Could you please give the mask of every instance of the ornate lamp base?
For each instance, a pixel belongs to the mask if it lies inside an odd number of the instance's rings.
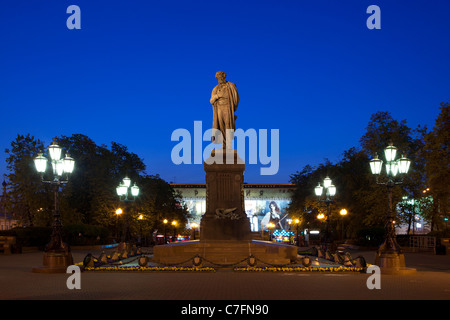
[[[376,254],[375,265],[379,266],[382,274],[392,274],[401,275],[414,274],[416,271],[416,269],[406,267],[404,254],[398,251],[383,251],[381,247]]]
[[[73,265],[73,259],[72,255],[70,251],[50,251],[44,252],[43,259],[43,266],[39,267],[35,267],[31,270],[36,273],[65,273],[68,266]]]

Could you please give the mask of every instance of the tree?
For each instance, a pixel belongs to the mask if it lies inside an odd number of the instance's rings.
[[[441,229],[443,222],[443,218],[448,217],[449,207],[450,191],[448,185],[450,177],[450,169],[449,164],[450,158],[449,147],[450,133],[449,112],[450,102],[440,104],[440,112],[436,120],[432,131],[425,135],[425,143],[423,147],[423,153],[426,160],[425,169],[429,191],[426,195],[431,195],[433,200],[433,208],[431,216],[432,228]]]
[[[120,182],[126,175],[134,181],[138,181],[141,173],[145,171],[145,166],[143,162],[136,154],[129,152],[126,146],[113,142],[111,144],[111,149],[104,145],[99,146],[87,136],[80,134],[75,134],[69,137],[63,136],[58,139],[58,143],[69,152],[76,162],[76,168],[72,174],[70,182],[64,190],[65,200],[68,208],[72,208],[76,213],[81,214],[84,223],[93,224],[112,225],[113,216],[115,211],[120,205],[116,192],[116,188]]]
[[[110,148],[104,145],[99,146],[90,138],[81,134],[74,134],[70,136],[62,136],[56,139],[63,150],[75,159],[75,169],[70,177],[69,183],[62,188],[59,199],[62,220],[65,225],[79,223],[102,225],[111,228],[115,228],[115,210],[123,205],[116,193],[116,188],[126,175],[141,188],[141,192],[136,201],[128,206],[128,214],[131,231],[135,233],[143,226],[147,226],[149,232],[158,228],[159,220],[163,217],[170,219],[176,219],[181,227],[185,225],[187,218],[187,212],[181,204],[181,197],[173,190],[169,184],[158,176],[150,176],[145,173],[145,164],[139,156],[129,151],[127,147],[113,141]],[[10,195],[16,216],[21,218],[25,225],[49,225],[52,220],[52,210],[53,206],[52,193],[47,184],[42,184],[34,166],[33,159],[40,150],[44,150],[44,143],[29,135],[17,135],[16,140],[11,143],[11,148],[6,150],[8,156],[7,161]],[[147,220],[139,226],[136,221],[140,213]],[[49,172],[45,179],[51,179]]]
[[[404,155],[410,159],[412,163],[409,172],[402,179],[402,184],[393,188],[393,204],[396,208],[396,203],[400,202],[403,196],[406,196],[413,199],[419,197],[422,190],[423,190],[426,179],[424,173],[424,165],[425,161],[421,151],[423,147],[423,137],[426,133],[427,127],[419,127],[413,130],[408,127],[406,120],[398,121],[392,118],[389,112],[377,112],[372,116],[368,125],[367,130],[360,140],[360,143],[363,150],[372,156],[376,153],[380,155],[380,159],[384,154],[383,149],[387,146],[390,140],[398,149],[397,157]],[[396,216],[396,220],[405,222],[409,221],[409,213],[403,220],[401,215]],[[380,215],[383,212],[379,211]]]
[[[43,142],[34,138],[31,134],[23,135],[18,134],[15,140],[11,142],[11,148],[4,149],[8,156],[6,157],[7,170],[11,172],[7,175],[9,182],[9,193],[8,195],[11,200],[9,210],[15,213],[15,218],[20,221],[25,225],[44,224],[49,224],[51,220],[52,204],[49,194],[48,186],[43,185],[37,172],[34,167],[33,159],[39,151],[43,150]]]
[[[398,121],[392,118],[389,112],[377,112],[371,116],[365,132],[360,140],[360,146],[351,148],[343,152],[341,159],[334,164],[327,160],[323,163],[314,168],[308,165],[301,171],[291,175],[291,182],[297,185],[289,209],[291,215],[301,215],[304,221],[314,224],[316,213],[324,211],[324,206],[317,202],[314,192],[314,187],[328,175],[336,186],[337,191],[331,211],[330,222],[333,229],[342,217],[338,216],[340,209],[346,208],[349,213],[347,220],[346,235],[356,237],[358,230],[369,227],[377,228],[384,226],[388,207],[387,200],[387,189],[376,184],[376,178],[370,173],[369,162],[376,152],[384,158],[384,149],[390,140],[399,149],[398,153],[409,157],[413,163],[409,173],[403,180],[403,184],[393,189],[394,202],[398,202],[405,195],[412,197],[418,197],[423,189],[426,179],[424,173],[424,159],[421,152],[423,145],[423,137],[426,133],[426,127],[422,127],[412,130],[406,125],[406,120]],[[402,217],[398,216],[398,221]]]

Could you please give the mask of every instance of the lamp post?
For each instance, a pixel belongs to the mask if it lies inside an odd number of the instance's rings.
[[[297,217],[294,221],[294,222],[296,225],[296,239],[297,245],[299,248],[299,227],[300,221]]]
[[[164,228],[164,244],[168,243],[166,241],[166,226],[168,222],[168,220],[166,219],[163,220]]]
[[[275,224],[271,222],[270,221],[267,225],[267,227],[269,230],[269,241],[272,241],[272,237],[273,233],[272,231],[275,227]]]
[[[62,158],[62,149],[57,143],[55,137],[48,149],[50,160],[43,156],[43,152],[39,152],[37,157],[34,158],[35,167],[41,177],[41,182],[50,184],[53,188],[54,200],[53,218],[51,240],[46,246],[44,250],[43,267],[33,268],[33,272],[46,272],[50,273],[57,272],[66,272],[67,267],[73,264],[73,260],[70,248],[67,244],[63,242],[62,235],[62,226],[59,205],[58,195],[60,187],[68,182],[69,175],[73,172],[75,161],[68,153]],[[53,173],[53,178],[45,181],[44,176],[49,161],[51,162]]]
[[[173,220],[175,221],[171,221],[173,222],[171,223],[173,227],[173,237],[172,242],[175,242],[176,240],[176,231],[177,221]]]
[[[340,210],[341,220],[341,237],[343,241],[344,239],[344,234],[345,236],[344,227],[344,218],[348,213],[348,211],[344,208]]]
[[[143,213],[142,215],[141,213],[138,217],[138,221],[140,238],[140,245],[142,248],[143,244],[143,240],[142,227],[142,222],[144,219]]]
[[[120,208],[119,208],[115,211],[116,217],[116,238],[119,238],[119,217],[123,212],[124,211]]]
[[[409,170],[411,162],[409,159],[403,156],[399,159],[396,159],[397,148],[390,142],[384,151],[386,160],[386,171],[387,179],[384,181],[380,181],[379,177],[382,169],[383,161],[376,155],[374,159],[370,160],[370,167],[371,171],[376,177],[377,184],[386,186],[388,193],[388,208],[385,227],[385,238],[383,243],[379,248],[377,252],[375,264],[386,271],[389,269],[392,270],[399,270],[405,268],[405,260],[401,249],[396,240],[395,230],[393,216],[392,190],[395,185],[402,184],[403,177]]]
[[[126,209],[125,226],[126,229],[124,234],[122,237],[123,242],[128,242],[131,238],[129,229],[128,212],[129,211],[128,202],[135,201],[140,192],[140,190],[136,183],[131,187],[131,179],[126,176],[122,181],[116,188],[117,195],[119,196],[119,200],[125,202]],[[130,190],[132,198],[129,197]]]
[[[193,240],[195,240],[195,237],[196,229],[198,226],[198,224],[194,222],[190,224],[192,225],[191,226],[193,234]]]
[[[329,217],[330,215],[331,205],[333,202],[333,198],[336,193],[336,187],[332,184],[332,180],[327,176],[323,182],[323,186],[320,185],[320,182],[315,188],[315,193],[318,198],[318,202],[324,202],[327,208],[326,213],[326,228],[325,235],[322,239],[322,246],[325,251],[332,242],[330,230]],[[322,200],[323,190],[325,187],[325,198]]]

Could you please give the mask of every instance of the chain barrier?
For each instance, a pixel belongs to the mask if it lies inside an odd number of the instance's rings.
[[[220,268],[227,268],[238,265],[246,261],[249,266],[254,267],[259,262],[270,266],[279,268],[288,266],[296,263],[291,261],[284,264],[277,264],[268,262],[256,257],[252,254],[245,258],[234,263],[218,263],[210,260],[197,254],[192,257],[180,262],[170,263],[166,263],[155,261],[151,262],[161,265],[168,266],[175,266],[185,264],[191,261],[194,266],[200,266],[204,261]],[[354,260],[347,251],[344,255],[348,258],[348,262],[337,251],[334,255],[330,253],[331,257],[338,255],[339,262],[334,261],[334,264],[331,260],[321,257],[322,261],[319,261],[320,257],[316,257],[316,261],[322,264],[331,265],[339,264],[343,265],[347,262],[351,263],[353,266],[357,264],[357,260],[360,259],[360,263],[364,266],[366,265],[365,259],[361,256],[359,256]],[[297,253],[300,255],[304,254],[306,256],[300,260],[302,264],[307,267],[311,265],[312,259],[310,256],[316,256],[313,252],[306,251]],[[101,257],[107,254],[102,253],[100,257],[95,257],[91,254],[89,254],[84,258],[83,265],[86,266],[93,259],[101,262]],[[143,257],[147,258],[154,253],[150,252],[141,252],[133,259],[126,262],[126,264],[131,263]],[[111,265],[115,266],[124,264],[123,260],[131,257],[127,257],[121,260],[103,263],[100,265]],[[305,257],[309,259],[309,263],[304,261]]]

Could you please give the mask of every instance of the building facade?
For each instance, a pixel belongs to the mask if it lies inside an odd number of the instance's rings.
[[[267,225],[270,221],[275,224],[274,230],[281,230],[289,228],[287,225],[289,220],[286,210],[291,200],[291,197],[295,188],[295,184],[244,184],[244,203],[247,216],[250,221],[252,233],[267,230]],[[196,223],[200,225],[201,216],[206,212],[206,184],[171,184],[172,187],[181,194],[184,202],[187,207],[191,217],[188,223]]]

